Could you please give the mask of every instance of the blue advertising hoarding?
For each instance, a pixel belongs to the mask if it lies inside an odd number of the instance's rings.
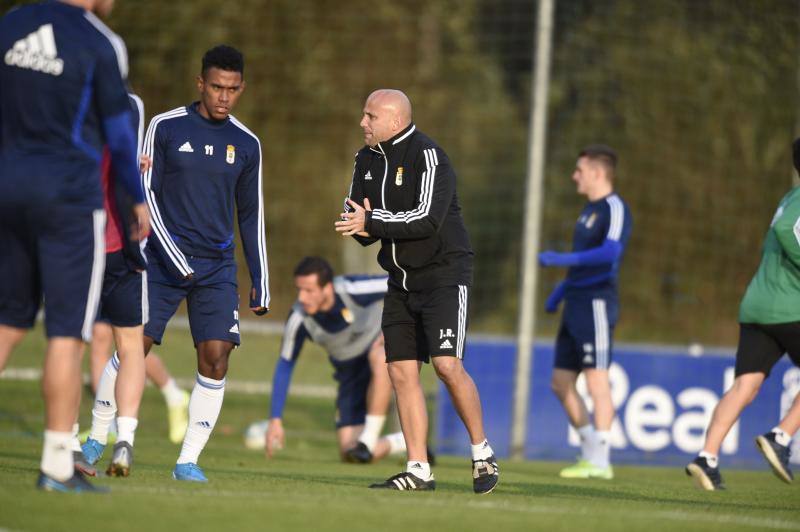
[[[647,346],[615,346],[610,375],[613,401],[617,415],[611,430],[613,463],[683,465],[702,448],[704,429],[718,400],[734,380],[734,358],[732,352],[719,351],[693,356],[684,349]],[[512,341],[470,338],[464,362],[480,391],[487,434],[498,456],[509,456],[517,346]],[[569,425],[562,407],[549,387],[554,353],[552,343],[537,343],[534,350],[525,452],[526,458],[571,461],[579,454],[578,438]],[[775,426],[800,389],[800,370],[784,357],[774,368],[755,401],[747,408],[724,442],[720,457],[726,467],[764,467],[763,459],[753,444],[753,439]],[[440,385],[437,407],[437,437],[439,453],[469,455],[468,437],[445,389]],[[793,443],[792,461],[800,464],[800,440]],[[582,376],[577,385],[592,411]]]

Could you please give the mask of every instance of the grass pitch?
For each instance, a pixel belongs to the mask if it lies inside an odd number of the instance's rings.
[[[332,424],[334,408],[331,400],[290,397],[286,410],[287,446],[276,458],[267,461],[261,453],[245,450],[241,433],[251,421],[265,417],[265,396],[227,393],[220,420],[200,462],[211,482],[203,486],[172,481],[171,471],[180,448],[168,442],[164,404],[158,392],[149,387],[143,401],[132,476],[126,479],[101,479],[96,482],[112,489],[107,495],[71,495],[40,493],[34,487],[40,454],[43,410],[38,383],[4,380],[0,382],[0,530],[166,530],[348,530],[595,530],[800,530],[800,486],[786,486],[768,472],[723,471],[729,491],[708,493],[696,490],[680,468],[617,467],[615,481],[566,481],[558,478],[559,463],[501,461],[501,480],[495,493],[482,497],[472,494],[469,460],[462,457],[441,457],[436,468],[437,491],[433,493],[375,492],[365,486],[400,471],[405,462],[394,457],[368,467],[338,463]],[[277,340],[267,339],[252,343],[248,353],[243,348],[232,363],[239,378],[270,378]],[[188,351],[177,356],[165,347],[161,352],[178,376],[192,376],[191,342],[181,334],[175,349]],[[295,383],[330,384],[330,370],[325,360],[310,358],[306,368],[298,368]],[[38,367],[39,333],[27,340],[11,363],[11,367]],[[81,424],[88,428],[91,399],[84,396]],[[100,465],[104,468],[110,455],[108,449]]]

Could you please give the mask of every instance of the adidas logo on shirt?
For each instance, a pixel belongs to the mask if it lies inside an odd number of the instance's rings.
[[[441,349],[451,349],[454,347],[453,346],[449,340],[450,339],[446,339],[441,343],[440,348]]]
[[[181,152],[193,153],[194,151],[189,141],[187,141],[182,145],[181,145],[178,151]]]
[[[12,48],[7,51],[4,58],[6,64],[55,76],[60,76],[64,68],[64,61],[57,57],[57,51],[52,24],[44,24],[23,39],[16,41]]]
[[[372,180],[372,176],[370,171],[368,170],[364,177],[365,180]]]

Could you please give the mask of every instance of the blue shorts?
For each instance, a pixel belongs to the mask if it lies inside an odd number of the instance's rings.
[[[141,325],[147,321],[147,289],[145,284],[147,277],[145,272],[138,272],[131,270],[126,261],[122,251],[106,254],[106,264],[99,310],[97,319],[118,327],[133,327]]]
[[[18,207],[3,205],[0,199],[0,324],[26,329],[32,327],[43,298],[45,310],[45,329],[48,337],[72,337],[89,342],[101,292],[105,258],[105,211],[69,205],[49,205],[45,207]]]
[[[613,330],[618,318],[618,306],[615,300],[607,298],[589,298],[585,299],[567,299],[556,343],[554,367],[579,372],[585,368],[608,369],[611,361]]]
[[[336,403],[336,428],[360,425],[364,425],[367,409],[367,391],[371,378],[371,370],[367,353],[343,362],[330,359],[335,369],[334,378],[338,384]]]
[[[177,280],[153,254],[148,254],[147,287],[149,306],[149,319],[144,330],[144,335],[153,339],[156,344],[160,344],[167,324],[176,311],[181,302],[186,299],[191,333],[195,345],[208,340],[219,340],[231,342],[236,345],[240,345],[239,322],[239,300],[236,275],[236,262],[231,259],[222,259],[187,257],[189,264],[194,271],[194,278],[190,280]]]

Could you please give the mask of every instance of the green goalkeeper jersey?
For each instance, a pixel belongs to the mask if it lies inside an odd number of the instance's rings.
[[[796,187],[787,193],[780,202],[764,241],[761,262],[747,289],[740,306],[739,315],[739,323],[751,323],[770,324],[800,321],[800,187]]]

